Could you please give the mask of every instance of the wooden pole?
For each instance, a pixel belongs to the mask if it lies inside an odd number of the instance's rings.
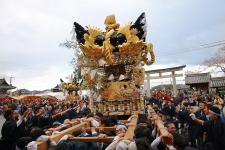
[[[154,109],[150,106],[148,106],[148,113],[152,119],[159,130],[160,135],[161,135],[163,140],[165,143],[165,144],[170,145],[174,144],[173,143],[172,135],[168,132],[167,128],[165,127],[163,122],[159,116],[155,113]]]
[[[75,131],[79,130],[81,127],[85,127],[87,124],[87,122],[83,122],[79,124],[67,129],[62,131],[58,134],[50,136],[52,140],[53,140],[57,143],[63,136],[67,134],[71,134]],[[38,142],[38,150],[47,150],[48,148],[48,143],[46,142]]]
[[[136,115],[132,115],[131,118],[131,120],[129,124],[128,125],[128,129],[124,137],[124,139],[131,140],[132,142],[134,135],[134,131],[136,127],[138,119],[138,116]]]

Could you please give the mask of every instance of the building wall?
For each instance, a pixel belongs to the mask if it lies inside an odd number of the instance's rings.
[[[0,89],[0,95],[6,95],[7,94],[7,90],[3,89]]]
[[[190,87],[193,88],[194,88],[198,90],[208,91],[209,89],[209,83],[202,83],[200,84],[191,84]]]

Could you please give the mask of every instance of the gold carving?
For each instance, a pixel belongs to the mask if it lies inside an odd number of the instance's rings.
[[[106,31],[104,32],[100,29],[96,27],[90,26],[87,27],[87,33],[84,34],[84,38],[85,42],[84,44],[80,43],[79,45],[85,57],[87,57],[93,59],[97,61],[100,59],[104,59],[107,63],[109,65],[116,64],[117,62],[116,60],[124,61],[125,62],[127,58],[128,57],[134,61],[132,62],[139,63],[142,61],[147,65],[149,65],[153,64],[155,60],[155,56],[153,51],[153,47],[151,43],[145,43],[142,38],[141,40],[137,35],[138,32],[136,28],[132,28],[132,23],[129,23],[124,26],[120,27],[121,26],[117,23],[114,15],[111,15],[106,17],[105,22],[106,27]],[[118,47],[113,46],[110,42],[110,37],[113,35],[119,35],[117,34],[121,34],[125,35],[126,41],[118,46]],[[102,46],[95,44],[95,40],[97,36],[101,36],[105,38],[104,39]],[[119,55],[114,55],[113,52],[117,47],[119,50]],[[150,60],[146,57],[149,52],[150,54],[151,58]]]

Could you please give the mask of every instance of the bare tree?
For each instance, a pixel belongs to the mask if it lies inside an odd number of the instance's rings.
[[[206,68],[203,66],[199,66],[201,65],[197,66],[193,68],[191,68],[191,69],[186,71],[185,73],[186,75],[189,74],[198,74],[203,72]]]
[[[74,76],[74,80],[78,81],[82,78],[81,75],[81,69],[79,65],[79,58],[81,54],[81,50],[79,48],[76,40],[74,39],[73,39],[69,41],[68,40],[64,41],[66,42],[60,43],[60,46],[65,47],[71,49],[73,49],[74,53],[74,56],[72,60],[71,59],[71,63],[73,66],[74,70],[73,72]]]
[[[220,47],[216,53],[210,58],[204,61],[203,64],[209,66],[214,66],[219,67],[225,74],[225,46],[221,47]]]

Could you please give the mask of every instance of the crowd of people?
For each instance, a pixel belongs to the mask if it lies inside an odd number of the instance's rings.
[[[81,118],[88,115],[91,111],[87,106],[87,101],[83,100],[79,101],[80,102],[74,101],[57,101],[53,102],[44,100],[40,100],[42,101],[28,102],[13,101],[6,103],[1,103],[1,108],[4,113],[3,113],[5,120],[1,132],[2,136],[1,138],[0,145],[2,150],[8,150],[15,149],[16,143],[21,137],[26,137],[31,135],[33,129],[37,128],[46,131],[49,129],[54,128],[59,125],[64,124],[71,124],[70,120],[74,118]]]
[[[176,132],[181,135],[185,137],[188,145],[195,148],[202,149],[210,149],[220,150],[225,149],[225,114],[224,99],[216,93],[212,94],[202,94],[199,92],[193,92],[189,95],[181,94],[177,97],[173,97],[170,99],[165,99],[165,96],[158,96],[157,94],[153,94],[153,96],[149,98],[146,98],[147,103],[149,103],[154,108],[165,123],[170,122],[176,128]]]
[[[121,122],[117,116],[103,116],[102,112],[95,112],[94,114],[88,106],[88,99],[77,101],[57,101],[53,102],[44,100],[32,102],[23,102],[13,101],[9,103],[1,103],[1,108],[4,113],[5,121],[2,128],[2,136],[0,142],[0,150],[33,150],[37,149],[37,145],[36,141],[49,141],[49,149],[66,150],[125,150],[193,150],[197,149],[204,150],[221,150],[225,149],[225,113],[224,100],[218,95],[195,95],[187,96],[181,95],[168,100],[153,94],[151,97],[145,97],[146,105],[146,110],[144,114],[134,115],[125,122]],[[79,130],[75,131],[71,134],[64,135],[59,141],[54,141],[51,136],[46,134],[48,131],[52,131],[51,134],[57,134],[61,131],[72,126],[74,120],[81,122],[89,121],[91,125],[90,131],[83,127]],[[75,137],[97,137],[101,139],[114,136],[113,142],[80,142],[72,139]],[[164,135],[159,132],[160,128],[156,125],[156,120],[161,120],[169,134]],[[133,139],[125,139],[124,136],[130,126],[135,126]],[[149,105],[153,108],[157,115],[157,117],[147,110]],[[138,121],[135,125],[130,122],[132,117],[138,117]],[[115,127],[117,130],[104,130],[104,127]],[[165,141],[165,136],[173,140],[170,144]],[[60,130],[53,130],[60,126]]]

